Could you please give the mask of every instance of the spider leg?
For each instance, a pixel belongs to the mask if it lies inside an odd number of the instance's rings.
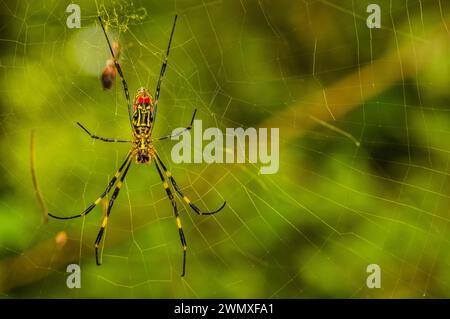
[[[95,246],[96,262],[99,267],[101,264],[98,253],[98,248],[105,230],[107,226],[109,216],[114,202],[118,195],[124,180],[129,169],[132,161],[130,160],[127,165],[120,179],[115,188],[111,198],[109,202],[107,210],[102,222],[99,232],[95,241]]]
[[[209,215],[214,214],[220,211],[225,207],[226,203],[226,201],[217,209],[213,211],[209,212],[208,211],[204,212],[201,211],[196,205],[192,203],[190,199],[182,193],[179,187],[176,183],[171,173],[166,167],[155,150],[155,157],[158,163],[160,164],[166,175],[169,179],[176,191],[187,204],[199,215]]]
[[[107,195],[118,178],[121,174],[126,164],[131,162],[130,157],[131,159],[131,152],[129,152],[125,160],[118,170],[114,176],[110,181],[107,186],[104,192],[96,199],[94,203],[93,203],[80,214],[75,215],[67,217],[59,216],[54,215],[50,213],[48,213],[48,215],[56,219],[71,219],[81,217],[86,215],[93,210],[93,208],[97,206],[103,198]]]
[[[80,126],[91,138],[100,140],[106,142],[117,142],[122,143],[133,142],[130,140],[124,140],[109,138],[100,137],[96,135],[90,133],[83,125],[78,122],[77,121],[78,126]]]
[[[174,21],[169,41],[168,46],[163,64],[161,68],[160,74],[155,93],[154,109],[152,122],[152,126],[155,121],[156,117],[157,107],[160,91],[162,81],[166,68],[169,54],[172,40],[176,24],[177,19],[177,15],[175,15]]]
[[[98,17],[109,48],[116,68],[121,79],[123,86],[128,106],[129,119],[133,130],[134,130],[134,128],[132,122],[132,109],[130,100],[130,96],[127,83],[125,79],[121,68],[120,65],[115,56],[105,29],[102,20],[100,16]]]
[[[187,245],[180,219],[178,210],[175,199],[171,190],[160,168],[158,163],[154,157],[155,161],[155,165],[164,187],[166,191],[167,195],[171,202],[176,220],[177,228],[178,226],[179,234],[180,238],[183,249],[183,265],[181,277],[185,276],[186,257]]]
[[[193,124],[193,122],[197,111],[195,108],[190,124],[188,126],[176,133],[175,134],[162,137],[158,138],[155,138],[155,140],[162,140],[170,138],[176,137],[182,134],[186,131],[191,129]]]

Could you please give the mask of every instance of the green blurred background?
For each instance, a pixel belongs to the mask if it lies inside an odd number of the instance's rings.
[[[367,5],[375,1],[132,1],[77,1],[81,8],[81,29],[66,28],[68,1],[0,1],[0,140],[2,152],[0,170],[0,295],[4,298],[198,298],[422,298],[450,296],[449,188],[450,142],[449,74],[450,7],[448,1],[376,1],[381,7],[382,28],[370,30],[366,27]],[[153,165],[149,167],[133,165],[111,215],[103,252],[103,266],[96,267],[93,243],[103,215],[101,206],[84,219],[42,221],[42,214],[35,196],[30,174],[30,133],[34,130],[36,167],[41,192],[48,210],[60,216],[80,212],[101,193],[127,151],[129,145],[94,142],[74,124],[78,120],[98,135],[128,138],[130,131],[121,83],[116,80],[111,90],[103,91],[99,77],[110,55],[96,18],[99,13],[105,17],[111,39],[120,41],[122,48],[121,63],[132,94],[142,85],[154,91],[175,12],[179,17],[159,104],[155,135],[161,136],[187,124],[195,107],[204,127],[280,127],[280,170],[275,175],[258,175],[259,164],[172,164],[169,157],[173,141],[159,142],[157,148],[186,194],[198,205],[212,210],[225,198],[229,204],[221,213],[209,217],[197,216],[180,205],[183,224],[189,246],[186,277],[181,279],[181,250],[173,214]],[[81,264],[81,289],[66,288],[66,265],[73,263]],[[381,289],[367,289],[367,265],[379,264],[382,272]],[[67,243],[56,243],[57,232],[66,232]]]

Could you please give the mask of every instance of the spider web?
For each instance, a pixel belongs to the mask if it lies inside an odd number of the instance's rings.
[[[2,183],[0,203],[0,289],[3,297],[48,297],[195,298],[408,297],[448,297],[450,274],[448,270],[449,145],[448,70],[450,7],[442,1],[377,1],[382,9],[382,29],[366,28],[368,1],[321,1],[200,1],[175,2],[163,7],[157,2],[80,3],[82,22],[80,30],[66,28],[66,10],[60,1],[38,3],[33,1],[1,2],[1,111]],[[182,252],[171,207],[154,166],[133,165],[112,211],[102,248],[102,267],[95,266],[94,243],[104,212],[103,203],[85,218],[42,224],[29,173],[29,133],[34,130],[36,138],[36,169],[45,202],[52,213],[66,216],[83,211],[102,191],[127,153],[129,145],[94,142],[73,124],[78,121],[100,136],[127,138],[130,131],[123,90],[117,78],[111,91],[103,91],[98,78],[110,55],[96,18],[99,10],[104,12],[110,38],[121,42],[121,63],[132,95],[142,85],[154,92],[175,12],[180,15],[162,88],[154,136],[161,136],[188,124],[195,107],[204,127],[280,127],[280,171],[275,175],[258,175],[259,164],[171,164],[171,140],[155,145],[182,189],[200,208],[212,210],[227,199],[227,208],[212,217],[198,216],[177,201],[188,244],[187,276],[181,279]],[[66,265],[73,263],[81,265],[82,289],[66,288]],[[382,269],[382,289],[368,289],[366,266],[377,263]],[[69,238],[63,248],[55,244],[55,234],[63,230]]]

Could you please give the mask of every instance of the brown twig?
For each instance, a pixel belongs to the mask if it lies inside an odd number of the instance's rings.
[[[32,131],[30,137],[30,163],[32,179],[34,189],[36,197],[42,212],[43,216],[43,223],[47,223],[48,221],[48,210],[42,198],[40,191],[36,174],[35,165],[35,142],[34,131]]]

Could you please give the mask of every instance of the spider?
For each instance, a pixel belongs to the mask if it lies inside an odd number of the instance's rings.
[[[133,160],[138,164],[149,164],[153,161],[164,188],[168,197],[171,202],[175,219],[179,234],[183,251],[183,257],[182,272],[181,276],[185,276],[186,264],[186,257],[187,245],[174,195],[166,179],[168,179],[174,190],[190,207],[193,211],[199,215],[209,215],[214,214],[222,210],[226,204],[225,201],[217,210],[209,212],[203,212],[186,196],[182,192],[171,173],[161,159],[153,144],[153,141],[158,141],[181,135],[184,132],[191,129],[196,113],[195,109],[189,125],[175,134],[152,139],[152,131],[155,122],[158,102],[162,80],[165,72],[171,44],[177,19],[177,15],[175,15],[168,46],[164,60],[162,65],[154,99],[146,88],[141,88],[138,89],[132,105],[131,106],[130,97],[127,84],[120,66],[115,56],[101,18],[102,17],[98,17],[116,68],[121,79],[128,106],[129,118],[132,130],[133,140],[124,140],[101,137],[90,133],[84,126],[77,122],[77,123],[91,138],[100,140],[105,142],[132,143],[131,149],[126,156],[125,159],[101,195],[89,206],[80,214],[67,217],[53,215],[49,212],[49,216],[58,219],[69,219],[78,218],[86,215],[92,211],[111,190],[116,185],[102,221],[101,226],[95,241],[95,245],[96,264],[100,266],[101,262],[99,258],[98,248],[106,228],[113,204],[118,195],[125,178]]]

